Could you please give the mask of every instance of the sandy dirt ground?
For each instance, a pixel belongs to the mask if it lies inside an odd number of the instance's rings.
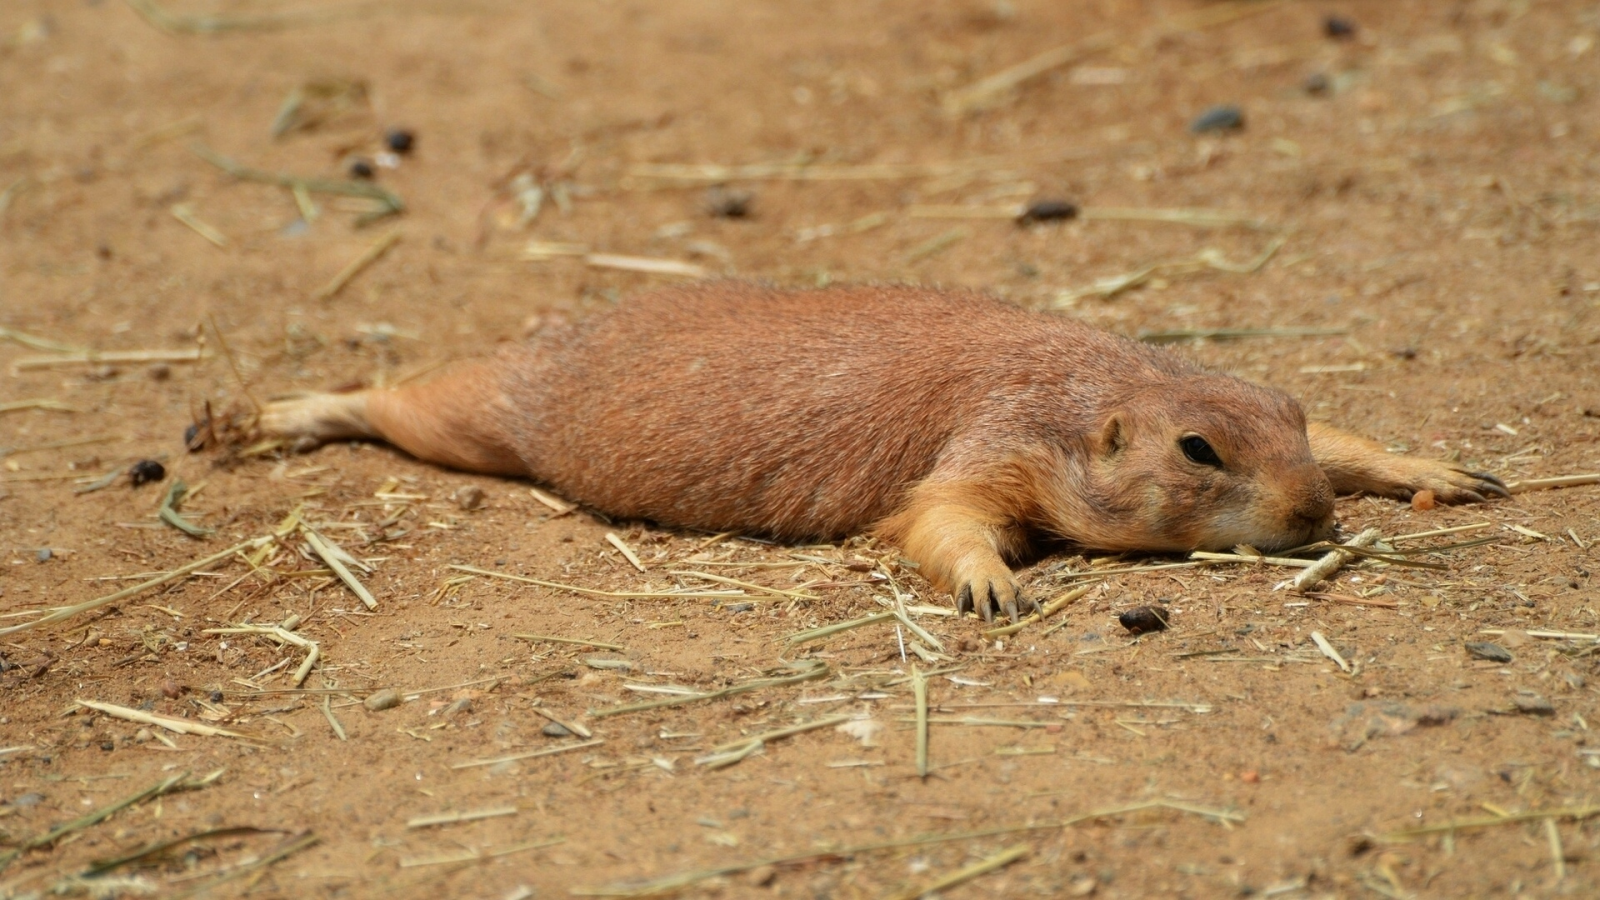
[[[1058,547],[1021,572],[1029,591],[1048,601],[1103,573],[1048,621],[992,636],[873,540],[799,548],[557,512],[520,481],[446,472],[379,445],[185,451],[184,430],[199,417],[286,392],[399,381],[687,275],[614,269],[605,253],[785,285],[887,280],[971,287],[1127,334],[1267,329],[1242,339],[1183,339],[1180,353],[1295,394],[1309,413],[1420,455],[1455,458],[1513,481],[1600,470],[1600,11],[1592,0],[1219,3],[1186,0],[684,3],[394,0],[363,5],[185,0],[6,0],[0,27],[0,629],[181,572],[48,627],[0,632],[0,896],[528,897],[659,892],[740,897],[912,897],[987,862],[944,897],[1328,897],[1595,896],[1600,881],[1600,704],[1596,704],[1600,487],[1539,491],[1480,506],[1419,510],[1385,499],[1340,500],[1342,528],[1398,535],[1480,525],[1395,545],[1403,550],[1487,541],[1348,568],[1314,598],[1274,589],[1290,570],[1253,564],[1113,572],[1182,558],[1088,558]],[[1156,601],[1171,609],[1171,631],[1133,638],[1117,614]],[[890,617],[805,643],[792,635],[890,610],[898,587],[912,627]],[[1077,219],[1018,225],[1015,208],[1044,199],[1079,204]],[[1242,111],[1243,128],[1195,133],[1195,117],[1224,103]],[[918,775],[915,678],[929,702],[926,776]],[[371,592],[371,609],[329,568],[309,531]],[[193,537],[157,514],[178,479],[189,491],[176,506]],[[128,467],[160,460],[165,480],[132,487]],[[984,80],[1066,46],[1010,85]],[[414,138],[404,155],[384,145],[395,128]],[[376,176],[351,188],[358,159]]]

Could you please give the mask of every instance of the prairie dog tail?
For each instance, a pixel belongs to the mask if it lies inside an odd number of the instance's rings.
[[[493,361],[466,363],[426,382],[389,389],[367,390],[344,394],[315,393],[269,403],[262,412],[258,428],[266,435],[320,442],[357,439],[379,439],[395,445],[419,459],[466,471],[507,475],[526,475],[529,469],[513,449],[501,422],[511,411],[500,390]]]

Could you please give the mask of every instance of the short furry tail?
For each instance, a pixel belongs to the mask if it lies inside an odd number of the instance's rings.
[[[528,470],[509,442],[502,422],[513,413],[499,389],[493,362],[475,362],[458,366],[441,376],[420,384],[342,394],[315,393],[269,403],[262,411],[258,430],[267,435],[318,443],[355,439],[381,439],[423,460],[462,470],[489,474],[526,475]]]

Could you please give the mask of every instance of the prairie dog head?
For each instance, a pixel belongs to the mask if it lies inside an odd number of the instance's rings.
[[[1102,413],[1098,431],[1088,438],[1091,507],[1090,534],[1068,536],[1104,549],[1225,550],[1244,543],[1267,552],[1327,538],[1333,531],[1333,491],[1330,483],[1311,455],[1303,409],[1285,393],[1224,376],[1204,375],[1147,387],[1124,396]]]

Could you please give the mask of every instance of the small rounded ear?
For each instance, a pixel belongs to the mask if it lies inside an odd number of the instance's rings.
[[[1114,457],[1121,453],[1127,446],[1127,429],[1120,413],[1114,413],[1106,419],[1100,430],[1098,451],[1102,457]]]

